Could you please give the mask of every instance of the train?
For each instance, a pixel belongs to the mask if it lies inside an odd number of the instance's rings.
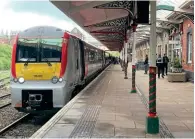
[[[61,29],[57,27],[49,26],[36,26],[27,29],[19,33],[16,37],[13,46],[12,50],[11,65],[11,77],[10,81],[11,101],[12,106],[16,109],[21,112],[25,112],[30,113],[38,112],[55,111],[60,109],[70,101],[73,95],[73,93],[76,87],[85,85],[87,81],[98,73],[110,64],[110,55],[108,56],[106,52],[91,45],[73,35],[69,32]]]

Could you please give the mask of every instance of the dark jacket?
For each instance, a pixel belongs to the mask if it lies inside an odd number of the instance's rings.
[[[144,62],[144,64],[148,64],[148,57],[147,57]]]
[[[170,61],[169,60],[167,56],[164,56],[163,59],[163,63],[166,64]]]

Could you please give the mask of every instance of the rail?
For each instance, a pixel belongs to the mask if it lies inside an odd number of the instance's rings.
[[[10,81],[6,81],[7,80],[11,77],[5,77],[6,78],[0,79],[0,89],[4,88],[8,84],[10,83]],[[5,81],[6,81],[6,82]]]
[[[0,109],[1,109],[7,106],[11,105],[11,99],[8,97],[12,95],[10,94],[5,94],[7,95],[0,96]]]
[[[25,115],[18,119],[13,122],[7,126],[0,130],[0,136],[14,126],[21,122],[27,118],[29,118],[27,117],[31,115],[29,114],[25,114]]]

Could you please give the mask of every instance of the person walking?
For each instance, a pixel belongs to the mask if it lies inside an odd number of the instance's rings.
[[[147,74],[148,68],[148,56],[147,54],[145,58],[144,65],[145,73],[143,74]]]
[[[156,61],[156,64],[158,68],[158,78],[160,78],[160,74],[162,74],[162,78],[164,78],[164,68],[163,59],[160,54],[159,55]]]
[[[164,70],[165,74],[164,75],[166,74],[167,76],[168,67],[169,59],[166,55],[165,53],[163,57],[163,61],[165,72]]]

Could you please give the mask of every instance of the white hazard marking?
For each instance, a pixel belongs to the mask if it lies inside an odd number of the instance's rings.
[[[111,80],[110,79],[108,84],[110,84]]]
[[[138,88],[139,87],[136,87],[137,91],[138,92],[141,97],[142,95],[142,94]]]

